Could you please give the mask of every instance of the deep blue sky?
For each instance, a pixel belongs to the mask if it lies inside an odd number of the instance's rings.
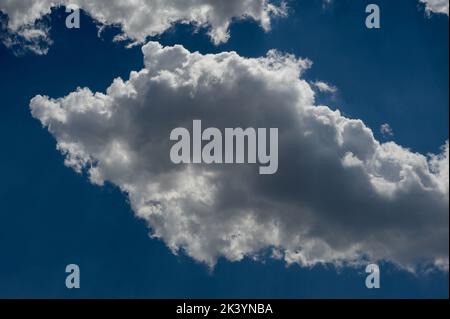
[[[114,77],[120,76],[126,79],[130,71],[140,69],[143,64],[140,48],[127,49],[110,40],[117,30],[109,28],[101,40],[91,19],[83,15],[80,30],[69,30],[64,27],[65,12],[60,10],[51,15],[53,45],[46,56],[28,55],[17,57],[0,44],[0,167],[1,171],[0,196],[0,297],[169,297],[290,297],[448,297],[449,274],[437,272],[413,276],[388,264],[382,265],[382,289],[366,290],[364,269],[321,267],[303,269],[298,266],[287,267],[278,261],[232,263],[221,260],[212,272],[185,256],[174,256],[161,241],[150,239],[144,222],[135,218],[124,196],[115,187],[108,185],[102,188],[90,185],[86,178],[65,167],[52,137],[29,113],[28,102],[37,93],[59,98],[80,86],[87,86],[93,90],[106,90]],[[260,56],[273,47],[314,61],[313,67],[305,76],[310,80],[322,80],[336,85],[340,91],[335,98],[319,97],[320,101],[340,110],[349,117],[361,118],[372,128],[380,139],[379,126],[388,122],[395,131],[394,141],[421,153],[436,152],[448,137],[448,16],[436,15],[428,18],[415,0],[376,0],[382,11],[382,30],[367,30],[364,26],[366,1],[336,0],[332,7],[323,10],[321,1],[292,1],[289,18],[274,21],[272,32],[266,33],[251,21],[237,22],[231,28],[231,41],[215,48],[202,30],[195,34],[190,26],[177,26],[157,39],[164,44],[182,44],[189,49],[206,53],[233,50],[244,56]],[[68,291],[65,287],[65,266],[71,262],[81,266],[81,289]]]

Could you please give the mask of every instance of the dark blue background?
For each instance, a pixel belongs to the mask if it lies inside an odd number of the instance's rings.
[[[262,297],[280,298],[285,297],[448,297],[448,274],[436,271],[414,275],[387,264],[381,265],[382,277],[381,290],[366,290],[364,269],[320,267],[305,270],[297,266],[286,267],[282,262],[269,260],[264,263],[247,260],[235,264],[221,260],[213,271],[185,256],[173,256],[161,241],[150,239],[144,222],[135,218],[123,194],[110,184],[102,188],[90,185],[86,178],[63,166],[63,158],[55,148],[55,141],[39,122],[31,117],[28,105],[31,98],[38,93],[60,98],[79,86],[104,91],[116,76],[128,78],[129,71],[142,68],[142,56],[139,46],[129,50],[111,40],[117,29],[109,28],[99,40],[93,20],[83,15],[80,30],[69,30],[64,27],[65,13],[61,8],[51,15],[51,35],[55,43],[46,56],[26,55],[18,58],[0,44],[0,297],[123,297],[127,298],[166,297]],[[336,97],[319,96],[319,101],[341,110],[347,116],[363,119],[375,132],[380,139],[379,126],[387,122],[394,128],[397,143],[423,153],[437,152],[448,136],[448,17],[444,15],[426,17],[422,6],[413,0],[375,1],[381,6],[382,30],[369,30],[364,27],[366,1],[335,0],[333,6],[324,10],[320,0],[291,2],[290,17],[274,21],[272,32],[265,33],[252,21],[238,21],[232,26],[230,42],[215,48],[202,30],[196,34],[191,26],[178,26],[155,39],[164,44],[182,44],[189,49],[210,52],[233,50],[244,56],[262,56],[272,47],[314,60],[314,66],[306,75],[307,79],[327,81],[337,86],[340,90]],[[65,265],[75,263],[81,266],[81,290],[65,289]]]

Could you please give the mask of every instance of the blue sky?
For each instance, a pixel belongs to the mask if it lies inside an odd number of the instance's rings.
[[[448,298],[448,272],[434,271],[427,273],[411,274],[389,263],[382,264],[382,289],[369,290],[364,286],[365,275],[363,267],[336,269],[332,266],[301,267],[274,260],[230,262],[222,258],[212,271],[182,253],[174,256],[162,241],[149,238],[146,223],[135,217],[125,196],[114,186],[108,183],[103,187],[91,185],[87,179],[64,166],[62,155],[55,148],[55,140],[30,113],[29,102],[37,93],[59,98],[85,85],[95,91],[104,91],[115,77],[128,78],[129,72],[143,68],[141,47],[127,48],[110,40],[119,30],[109,27],[100,39],[91,17],[83,15],[80,30],[69,30],[64,27],[65,13],[60,8],[50,15],[52,45],[47,55],[40,56],[31,54],[16,56],[4,46],[0,46],[0,124],[2,182],[0,186],[0,297],[64,297],[182,298],[219,297],[237,298],[248,297],[266,298],[363,297]],[[377,1],[382,10],[382,29],[370,31],[364,27],[366,1],[341,0],[324,9],[320,1],[293,1],[288,17],[274,20],[271,31],[266,33],[253,21],[238,21],[232,25],[230,41],[218,46],[213,45],[203,30],[195,31],[191,26],[179,25],[154,39],[165,45],[181,44],[190,51],[213,53],[232,50],[245,57],[260,57],[272,48],[313,60],[313,67],[303,76],[310,81],[320,80],[337,86],[338,92],[335,96],[319,95],[319,102],[341,110],[348,117],[361,119],[372,129],[379,140],[385,140],[378,130],[382,124],[389,123],[395,135],[388,138],[419,153],[437,153],[448,137],[448,16],[442,15],[426,16],[422,7],[414,1]],[[81,268],[81,290],[67,290],[64,284],[65,265],[76,262]]]

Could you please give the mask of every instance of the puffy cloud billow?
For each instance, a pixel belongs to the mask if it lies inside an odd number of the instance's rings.
[[[427,156],[415,153],[392,142],[380,143],[363,121],[347,118],[326,106],[316,105],[313,87],[301,77],[303,72],[312,65],[310,61],[272,51],[262,58],[244,58],[233,52],[203,55],[189,52],[181,46],[163,47],[153,41],[142,47],[146,68],[130,74],[128,81],[116,78],[105,93],[95,93],[86,88],[80,88],[64,97],[55,99],[39,95],[33,98],[30,104],[32,115],[42,123],[56,139],[58,149],[65,155],[65,164],[78,172],[85,172],[92,183],[102,185],[106,180],[118,186],[128,197],[135,214],[148,222],[152,236],[163,240],[173,252],[184,252],[196,260],[213,266],[220,256],[235,262],[247,257],[261,258],[269,256],[309,267],[318,263],[357,264],[363,260],[387,260],[410,269],[426,261],[448,269],[449,237],[449,143],[445,143],[440,154]],[[175,166],[168,157],[173,143],[169,139],[171,130],[177,127],[191,128],[193,119],[201,119],[203,127],[279,128],[279,167],[276,175],[259,175],[256,165],[185,164]]]
[[[53,7],[72,5],[81,8],[97,21],[104,25],[116,24],[122,26],[123,34],[116,39],[129,39],[133,41],[142,42],[149,36],[161,34],[177,22],[186,23],[191,23],[197,26],[209,28],[209,34],[214,43],[218,44],[227,41],[229,37],[229,26],[233,19],[250,18],[258,22],[266,32],[270,29],[271,17],[286,15],[285,3],[277,1],[278,5],[274,5],[270,0],[228,0],[224,1],[208,0],[166,0],[162,1],[150,0],[125,1],[119,0],[0,0],[0,11],[8,15],[7,37],[3,37],[4,44],[10,47],[14,44],[24,43],[24,49],[30,49],[39,54],[45,54],[51,41],[47,32],[42,36],[43,28],[35,25],[42,17],[50,13]],[[31,39],[22,37],[24,33],[37,35],[37,31],[41,31],[39,43],[35,37]]]

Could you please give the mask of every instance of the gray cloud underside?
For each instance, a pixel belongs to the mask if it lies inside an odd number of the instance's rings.
[[[86,171],[92,183],[100,185],[107,181],[116,185],[127,194],[135,214],[147,221],[153,236],[164,241],[173,252],[183,251],[196,260],[213,266],[220,256],[236,262],[247,256],[257,258],[262,251],[273,250],[273,257],[310,267],[318,263],[357,264],[366,257],[372,260],[387,260],[409,269],[424,261],[448,269],[449,211],[448,142],[443,146],[442,154],[425,156],[408,150],[394,143],[380,143],[375,139],[371,130],[360,120],[349,119],[325,106],[316,105],[312,86],[302,79],[302,73],[311,65],[309,61],[271,51],[264,58],[248,59],[231,52],[205,55],[190,52],[180,46],[164,47],[152,41],[143,47],[145,68],[138,72],[131,72],[129,80],[115,79],[106,93],[93,93],[87,88],[81,88],[62,98],[54,99],[40,95],[33,98],[30,105],[33,116],[40,121],[56,139],[58,148],[65,156],[65,164],[78,172]],[[277,175],[260,176],[256,165],[174,165],[170,160],[170,131],[176,127],[191,127],[193,119],[201,119],[204,127],[279,127],[279,167]]]

